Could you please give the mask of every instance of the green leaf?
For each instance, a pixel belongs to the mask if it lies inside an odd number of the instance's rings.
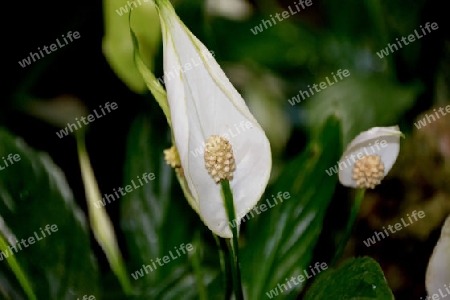
[[[275,288],[278,283],[285,283],[285,279],[302,274],[310,262],[316,242],[322,229],[322,224],[325,212],[333,194],[337,180],[337,176],[328,176],[324,170],[335,164],[340,155],[340,139],[339,124],[335,118],[329,118],[320,134],[299,157],[290,162],[278,179],[270,189],[266,196],[261,199],[258,205],[266,204],[268,200],[273,207],[249,220],[246,236],[248,240],[247,245],[243,248],[241,257],[242,277],[248,292],[247,299],[261,299],[266,297],[266,293]],[[303,286],[304,282],[283,293],[284,299],[294,299]],[[271,195],[277,196],[278,192],[291,194],[289,198],[275,204]]]
[[[128,269],[134,274],[146,265],[152,265],[152,260],[156,265],[156,269],[150,270],[141,277],[131,280],[138,295],[145,295],[150,299],[199,299],[196,287],[196,276],[194,270],[194,264],[198,264],[203,257],[192,257],[201,253],[214,251],[206,248],[204,244],[195,243],[194,236],[196,232],[206,230],[199,218],[188,204],[179,188],[174,188],[179,185],[175,179],[174,170],[165,162],[163,150],[169,147],[170,136],[162,133],[166,127],[164,119],[155,116],[160,115],[155,102],[151,102],[154,115],[146,110],[133,121],[128,138],[125,172],[124,177],[124,185],[130,185],[132,179],[138,186],[138,176],[142,178],[143,173],[151,173],[155,175],[154,179],[127,194],[122,198],[121,209],[122,213],[121,226],[125,234],[130,257]],[[201,276],[203,280],[202,286],[207,286],[217,275],[218,271],[210,268],[208,264],[202,263]],[[155,260],[170,255],[170,250],[176,258],[160,267]],[[180,255],[176,253],[182,243],[186,246],[189,242],[195,249],[184,254],[179,250]]]
[[[75,204],[72,193],[61,170],[54,164],[47,154],[39,153],[27,146],[23,141],[0,128],[0,157],[7,159],[9,154],[20,156],[20,160],[16,161],[12,164],[8,161],[7,168],[2,158],[0,164],[4,169],[0,170],[0,233],[9,246],[16,245],[15,240],[27,240],[32,236],[35,243],[27,242],[25,247],[22,243],[21,250],[15,251],[8,257],[14,257],[38,299],[68,299],[78,295],[93,295],[99,298],[98,275],[97,265],[90,247],[89,231],[85,217],[79,207]],[[19,296],[22,292],[16,280],[17,269],[11,274],[9,259],[0,261],[0,286],[9,288],[0,289],[0,295],[7,299],[26,299]],[[44,238],[40,228],[45,229],[46,224],[57,226],[55,231],[50,230],[51,234],[46,231]]]
[[[86,196],[89,218],[93,234],[98,243],[101,247],[105,254],[112,270],[117,277],[126,295],[131,294],[131,286],[117,241],[113,225],[104,207],[99,204],[105,201],[102,197],[90,162],[85,143],[85,136],[83,132],[76,135],[79,160],[82,177]]]
[[[14,245],[12,244],[10,245],[3,237],[0,233],[0,240],[1,260],[6,260],[10,266],[12,271],[15,275],[20,284],[23,288],[24,292],[27,294],[28,298],[32,300],[36,300],[36,296],[27,277],[18,263],[16,259],[12,254],[14,252],[7,252],[9,251],[8,247]],[[4,290],[4,294],[10,294],[10,292],[6,293]],[[16,251],[15,249],[12,251]]]
[[[382,270],[376,261],[368,257],[354,258],[348,260],[337,270],[331,269],[321,274],[310,288],[304,299],[307,300],[318,300],[322,299],[327,300],[331,298],[334,300],[344,300],[351,299],[360,300],[367,299],[392,300],[394,297],[389,287],[383,274]]]
[[[143,93],[145,90],[145,84],[141,76],[134,63],[134,49],[129,27],[129,16],[133,11],[133,26],[138,39],[141,45],[143,55],[142,59],[153,69],[153,62],[160,45],[161,31],[159,18],[153,1],[135,1],[134,3],[138,7],[130,7],[128,0],[103,0],[103,6],[105,34],[103,38],[102,45],[103,54],[111,67],[120,79],[133,91],[137,93]]]

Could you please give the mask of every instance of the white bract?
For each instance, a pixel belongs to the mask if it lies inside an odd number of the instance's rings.
[[[231,83],[207,48],[189,31],[176,14],[170,3],[164,0],[160,0],[156,2],[159,10],[163,33],[165,83],[170,110],[173,134],[182,169],[194,202],[190,203],[208,227],[220,237],[231,238],[232,236],[220,191],[221,187],[217,179],[223,170],[224,177],[229,179],[234,198],[236,216],[242,216],[251,210],[261,197],[269,179],[271,168],[271,152],[269,142],[262,128],[250,112],[243,99]],[[230,154],[223,155],[219,152],[217,156],[218,164],[223,158],[226,165],[214,170],[214,152],[207,157],[197,156],[199,149],[203,153],[206,141],[213,136],[220,136],[212,139],[221,143],[225,140],[231,144]],[[215,150],[215,143],[209,149]]]
[[[396,125],[391,127],[374,127],[361,133],[356,137],[352,141],[347,147],[339,162],[339,180],[343,185],[355,188],[373,188],[380,183],[390,170],[395,162],[399,153],[400,147],[400,136],[403,135]]]
[[[440,238],[437,243],[435,247],[432,255],[429,261],[426,274],[426,287],[429,297],[435,294],[442,295],[442,293],[449,295],[450,293],[450,216],[448,216],[442,229]]]

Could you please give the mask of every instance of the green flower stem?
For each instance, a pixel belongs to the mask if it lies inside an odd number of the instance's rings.
[[[29,299],[35,300],[37,299],[35,294],[34,293],[30,283],[26,276],[22,270],[15,257],[11,254],[9,257],[5,257],[12,270]],[[8,249],[8,246],[1,233],[0,231],[0,250],[4,252]]]
[[[235,296],[237,300],[244,300],[241,281],[239,261],[238,246],[238,231],[237,226],[230,226],[233,236],[231,240],[226,240],[228,245],[231,263],[231,269],[233,276],[233,287]],[[233,195],[228,180],[221,180],[221,191],[228,219],[230,224],[236,220],[235,208],[234,207]]]
[[[337,250],[333,259],[331,263],[331,268],[332,266],[333,268],[340,258],[345,247],[349,239],[352,232],[353,227],[359,212],[362,201],[366,190],[364,189],[358,189],[355,198],[349,218],[344,234],[340,242],[339,243]]]
[[[232,258],[231,260],[232,255],[230,255],[228,246],[225,240],[221,238],[214,234],[215,239],[219,250],[219,255],[221,268],[223,275],[223,284],[225,287],[225,295],[224,299],[226,300],[231,299],[233,292],[233,286],[232,273],[230,268],[232,264]]]

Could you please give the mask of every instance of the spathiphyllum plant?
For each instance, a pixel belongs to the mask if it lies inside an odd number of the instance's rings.
[[[424,0],[425,9],[395,1],[353,1],[352,5],[336,5],[336,1],[302,0],[101,0],[101,7],[85,1],[74,2],[70,10],[61,9],[52,29],[20,15],[14,20],[29,26],[12,26],[13,35],[23,36],[22,27],[40,33],[32,40],[22,39],[13,46],[12,82],[4,90],[7,101],[0,101],[0,299],[60,300],[65,299],[263,300],[410,299],[426,298],[450,300],[450,210],[449,205],[450,127],[450,91],[445,84],[447,53],[443,19],[432,13],[444,11]],[[48,2],[40,2],[38,6],[24,6],[33,15],[52,17]],[[348,31],[343,39],[334,24],[339,17],[339,28],[372,28],[362,40],[358,31]],[[90,58],[87,62],[80,53],[85,53],[88,42],[100,39],[101,47],[89,48]],[[397,32],[399,28],[408,29],[394,43],[385,33]],[[438,56],[417,50],[429,41]],[[98,22],[65,22],[71,20],[88,20],[95,11]],[[390,261],[388,270],[374,259],[382,253],[383,261]],[[428,261],[427,276],[410,276],[412,272],[424,271]],[[447,216],[439,241],[435,231]],[[427,64],[427,73],[410,66]],[[48,84],[59,75],[61,84]],[[61,80],[71,75],[81,80]],[[404,255],[414,245],[414,255]],[[421,37],[413,46],[405,46]]]
[[[229,181],[234,200],[235,215],[243,216],[253,208],[260,198],[268,182],[271,169],[271,154],[269,142],[263,130],[250,112],[243,99],[231,83],[208,49],[186,27],[176,14],[169,1],[160,0],[156,1],[162,26],[164,59],[164,80],[170,112],[174,140],[180,163],[179,171],[186,180],[192,199],[190,204],[209,228],[218,236],[228,238],[233,237],[221,192],[221,180]]]

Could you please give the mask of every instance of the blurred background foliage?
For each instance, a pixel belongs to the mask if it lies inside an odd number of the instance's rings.
[[[250,30],[275,13],[287,10],[294,0],[173,0],[174,8],[188,28],[211,50],[266,132],[273,148],[273,174],[263,200],[280,191],[290,193],[292,199],[243,224],[241,240],[244,290],[249,299],[261,299],[272,288],[315,262],[329,262],[347,219],[352,191],[337,184],[337,176],[327,176],[325,170],[334,165],[348,142],[359,132],[374,126],[399,125],[406,135],[397,164],[382,185],[367,194],[354,233],[343,258],[368,255],[379,263],[397,300],[425,296],[424,281],[426,264],[439,235],[439,229],[450,208],[449,185],[450,155],[449,116],[418,130],[413,124],[428,111],[449,104],[450,62],[449,22],[443,2],[427,1],[348,0],[344,1],[312,0],[313,5],[254,36]],[[86,134],[87,148],[101,193],[111,193],[114,188],[123,187],[139,174],[154,172],[155,180],[105,207],[111,219],[129,274],[182,243],[192,243],[196,250],[137,280],[130,278],[134,292],[134,299],[220,299],[223,292],[217,246],[211,234],[187,203],[171,169],[164,162],[162,151],[170,146],[170,133],[162,111],[149,93],[133,64],[128,29],[128,15],[119,16],[116,12],[127,1],[106,0],[69,3],[56,1],[40,2],[31,1],[9,2],[5,11],[13,15],[7,30],[4,49],[8,63],[3,81],[3,100],[0,104],[0,157],[19,152],[23,160],[0,172],[0,233],[4,236],[28,237],[42,225],[57,224],[60,229],[57,234],[14,255],[39,299],[73,299],[92,294],[98,299],[122,299],[126,298],[103,253],[89,229],[86,201],[74,136],[59,138],[54,134],[68,123],[107,102],[117,102],[118,109],[90,125]],[[132,27],[136,32],[144,60],[157,77],[163,75],[158,20],[153,12],[144,5],[133,10]],[[361,242],[386,224],[391,224],[414,209],[423,209],[429,217],[424,222],[369,248]],[[41,46],[50,44],[67,31],[79,31],[80,38],[24,68],[17,63]],[[440,28],[382,59],[375,54],[397,38],[408,35],[427,22],[437,22]],[[349,69],[349,77],[293,106],[287,101],[308,86],[319,83],[337,69]],[[25,294],[6,261],[0,261],[0,299],[25,299]],[[284,298],[301,299],[307,289],[299,284]]]

